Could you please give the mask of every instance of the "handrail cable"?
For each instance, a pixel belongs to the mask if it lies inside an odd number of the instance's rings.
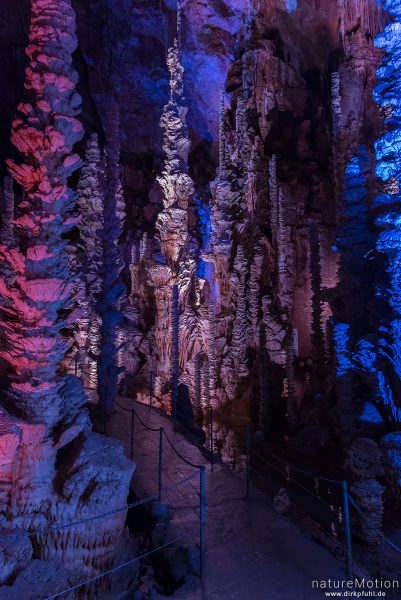
[[[260,455],[253,452],[252,455],[258,458],[287,478],[300,488],[307,492],[310,496],[315,498],[327,506],[331,509],[330,504],[308,489],[296,480],[288,473],[282,470],[277,466],[272,464],[266,459]],[[257,476],[260,472],[256,472]]]
[[[201,469],[203,465],[199,465],[191,462],[184,457],[178,452],[174,446],[174,444],[172,443],[163,429],[163,433],[166,439],[166,440],[170,446],[179,458],[189,466],[190,466],[197,469]]]

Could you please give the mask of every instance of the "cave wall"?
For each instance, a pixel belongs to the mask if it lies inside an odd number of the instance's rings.
[[[176,342],[170,335],[174,320],[172,286],[178,284],[180,321],[178,367],[181,381],[186,384],[199,421],[211,406],[216,410],[216,442],[224,458],[240,465],[238,445],[220,417],[245,423],[251,420],[255,428],[290,444],[295,454],[312,427],[321,428],[312,451],[320,452],[319,439],[335,439],[338,464],[342,464],[348,449],[371,452],[369,444],[352,443],[364,435],[378,441],[387,431],[384,418],[372,419],[376,400],[369,377],[341,370],[339,347],[344,340],[342,324],[350,324],[354,339],[367,339],[375,325],[375,281],[383,263],[367,258],[375,242],[373,199],[379,188],[374,174],[375,160],[373,144],[383,129],[383,115],[372,98],[382,52],[372,41],[389,19],[375,0],[283,0],[183,2],[179,60],[183,68],[183,90],[176,108],[182,127],[179,145],[180,168],[174,175],[185,173],[191,181],[182,197],[170,198],[158,177],[168,171],[169,156],[163,147],[173,134],[159,125],[168,106],[172,75],[165,63],[176,34],[176,5],[170,1],[74,0],[79,46],[73,57],[83,101],[82,119],[87,137],[96,131],[103,147],[107,143],[102,121],[105,105],[112,101],[119,105],[122,178],[127,216],[120,246],[125,258],[124,280],[128,288],[124,318],[127,351],[121,362],[127,367],[119,388],[128,395],[147,396],[151,386],[161,407],[171,412],[171,364]],[[1,164],[14,153],[8,142],[11,121],[22,93],[24,59],[30,3],[22,0],[17,7],[5,0],[0,7],[0,75],[7,84],[0,89]],[[166,208],[186,213],[174,232]],[[183,254],[179,271],[172,253]],[[371,480],[381,476],[382,470],[376,466]]]

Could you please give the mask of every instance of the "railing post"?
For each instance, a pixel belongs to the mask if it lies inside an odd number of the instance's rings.
[[[352,551],[351,536],[350,523],[349,508],[348,493],[347,484],[346,480],[341,482],[343,502],[344,522],[345,532],[346,538],[347,560],[347,565],[348,577],[350,581],[353,575],[352,560]]]
[[[246,498],[249,499],[250,495],[250,464],[251,442],[251,425],[249,424],[246,429]]]
[[[214,468],[214,439],[213,418],[213,410],[211,406],[209,410],[210,420],[210,452],[211,458],[210,456],[211,465],[211,469],[213,472]]]
[[[200,499],[200,561],[200,577],[202,580],[204,573],[205,545],[205,467],[201,465],[200,470],[200,493],[199,491]]]
[[[131,412],[131,420],[130,447],[130,456],[131,460],[133,459],[134,449],[134,437],[135,417],[135,412],[133,409]]]
[[[162,495],[162,481],[163,459],[163,428],[162,426],[159,430],[159,454],[158,475],[158,484],[159,498],[159,502],[161,501]]]

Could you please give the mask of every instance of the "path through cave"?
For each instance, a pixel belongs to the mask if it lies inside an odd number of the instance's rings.
[[[253,599],[258,600],[315,600],[323,598],[321,592],[311,589],[313,579],[341,579],[345,576],[344,565],[337,561],[328,551],[312,541],[308,533],[275,512],[269,498],[253,487],[250,500],[246,500],[244,478],[232,472],[223,464],[216,464],[212,473],[208,460],[201,451],[179,433],[175,432],[170,419],[145,405],[135,402],[135,409],[146,424],[156,429],[162,426],[179,452],[193,463],[206,465],[206,558],[205,575],[202,587],[198,589],[180,588],[173,597],[182,600],[220,600],[224,598],[235,600]],[[158,454],[158,434],[144,430],[137,422],[134,459],[138,463],[133,477],[132,485],[137,497],[144,497],[154,492],[157,488]],[[173,517],[169,525],[170,538],[188,534],[190,546],[198,542],[198,514],[199,498],[196,478],[190,484],[168,494],[164,501],[174,506]],[[190,475],[194,470],[179,459],[167,444],[165,451],[163,483],[168,485]],[[130,447],[130,423],[126,412],[118,408],[112,419],[110,433],[122,440],[128,454]],[[120,398],[119,402],[127,409],[133,405],[132,400]],[[158,595],[160,599],[166,596]]]

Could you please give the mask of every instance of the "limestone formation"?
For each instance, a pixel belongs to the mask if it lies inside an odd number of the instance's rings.
[[[98,143],[98,136],[94,133],[87,143],[85,162],[81,172],[78,188],[78,196],[77,201],[80,213],[78,249],[78,260],[84,281],[83,290],[83,297],[80,301],[82,315],[78,321],[74,330],[76,345],[74,350],[82,356],[81,361],[76,360],[74,355],[74,363],[78,363],[81,378],[85,381],[88,387],[95,389],[97,385],[97,361],[99,352],[100,336],[100,319],[95,309],[97,295],[102,291],[101,273],[102,265],[102,241],[104,194],[104,168]]]
[[[118,327],[123,318],[119,303],[125,291],[125,287],[120,276],[123,265],[119,247],[119,240],[122,229],[122,224],[118,208],[118,203],[121,196],[120,171],[120,152],[119,107],[114,99],[104,111],[104,127],[107,139],[105,165],[105,181],[102,244],[101,292],[98,296],[97,309],[101,318],[100,337],[100,348],[97,372],[99,403],[104,419],[108,418],[112,413],[118,390],[118,377],[120,370],[117,362],[118,348],[116,343]]]
[[[19,554],[22,569],[29,556],[27,538],[28,533],[34,558],[50,562],[40,564],[52,581],[50,593],[61,591],[69,581],[64,570],[74,570],[73,580],[78,581],[83,572],[92,575],[113,564],[115,548],[125,523],[125,505],[133,464],[124,457],[121,445],[91,432],[88,415],[84,405],[87,399],[79,379],[63,373],[60,364],[71,343],[65,332],[75,322],[78,284],[76,277],[69,272],[66,237],[77,222],[74,212],[75,196],[68,185],[67,179],[80,165],[80,158],[72,152],[73,145],[82,138],[82,126],[77,117],[80,107],[80,98],[76,91],[77,74],[72,67],[72,52],[76,49],[75,16],[69,0],[33,0],[27,54],[29,61],[25,78],[26,100],[19,105],[19,113],[12,126],[12,141],[19,153],[16,161],[8,161],[9,169],[26,194],[19,203],[15,226],[16,247],[0,246],[0,261],[14,271],[15,279],[12,285],[1,279],[1,317],[4,341],[1,353],[9,384],[2,394],[0,415],[1,477],[1,524],[3,540],[8,535],[5,530],[21,530],[25,542],[5,550],[10,556],[10,576],[16,574],[13,553]],[[30,562],[25,571],[18,575],[15,587],[17,594],[25,577],[25,597],[35,597],[33,573],[38,566]],[[112,522],[102,519],[87,526],[69,524],[114,508],[119,509]],[[61,559],[64,566],[54,564],[55,559]],[[32,590],[27,589],[26,583],[31,578]],[[61,534],[56,527],[66,525]]]

